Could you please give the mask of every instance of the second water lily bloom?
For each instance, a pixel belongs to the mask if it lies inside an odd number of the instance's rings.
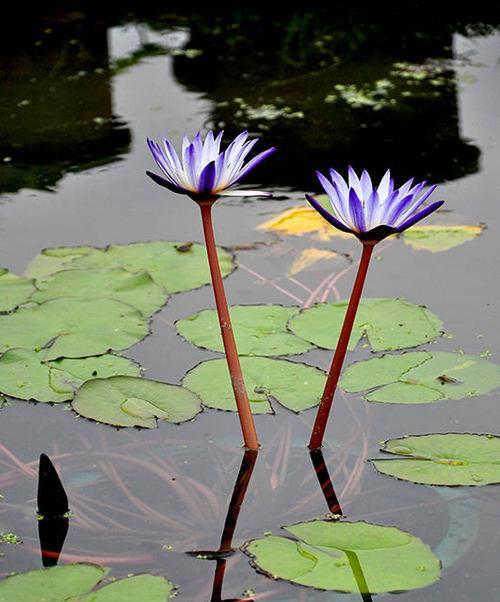
[[[249,133],[244,131],[233,140],[224,151],[220,150],[223,132],[214,137],[213,131],[209,131],[203,141],[200,131],[194,137],[192,142],[184,135],[180,157],[167,138],[163,138],[163,147],[148,138],[148,145],[158,166],[162,172],[161,176],[149,171],[146,174],[158,184],[174,192],[188,195],[194,200],[202,200],[215,199],[220,196],[270,196],[269,192],[234,189],[234,186],[271,153],[276,150],[272,147],[265,150],[245,162],[258,140],[248,140]]]
[[[432,186],[426,189],[426,181],[413,185],[413,177],[399,188],[395,188],[394,181],[391,177],[390,170],[385,173],[377,187],[373,186],[372,181],[368,173],[364,169],[360,178],[350,166],[347,181],[335,170],[331,169],[329,179],[317,171],[317,176],[331,204],[331,211],[310,195],[305,195],[308,201],[330,224],[342,231],[352,233],[362,241],[378,242],[389,235],[400,233],[432,213],[442,205],[444,201],[436,201],[425,207],[422,206],[435,190],[436,186]]]
[[[311,195],[306,195],[308,201],[330,224],[340,230],[355,235],[363,245],[363,250],[341,331],[327,379],[308,447],[313,450],[321,447],[333,400],[345,358],[348,344],[354,323],[371,257],[376,244],[389,235],[402,232],[430,214],[442,205],[444,201],[436,201],[424,207],[425,202],[437,187],[432,186],[425,191],[426,181],[414,185],[412,178],[396,190],[389,169],[375,188],[371,179],[367,172],[363,171],[360,178],[349,166],[347,182],[335,169],[330,169],[330,180],[317,171],[317,176],[327,195],[331,206],[331,211]]]
[[[176,193],[185,194],[194,200],[200,206],[206,248],[220,327],[232,386],[241,426],[245,445],[249,450],[257,450],[259,446],[257,435],[239,360],[219,263],[212,222],[212,206],[220,196],[270,196],[268,192],[233,189],[235,185],[264,159],[276,149],[270,148],[246,161],[257,140],[248,140],[248,132],[244,131],[235,138],[224,151],[221,151],[222,131],[215,137],[212,131],[208,131],[204,141],[199,131],[191,141],[184,135],[180,158],[168,138],[163,138],[163,148],[148,137],[147,143],[162,174],[145,172],[154,182]]]

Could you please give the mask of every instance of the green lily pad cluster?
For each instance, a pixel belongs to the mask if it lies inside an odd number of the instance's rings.
[[[23,278],[4,270],[0,271],[0,393],[19,399],[55,403],[74,400],[74,407],[81,415],[119,426],[155,426],[158,419],[174,422],[189,420],[202,409],[197,396],[181,387],[147,380],[141,377],[141,368],[132,361],[115,354],[132,346],[149,335],[149,318],[166,303],[169,295],[193,289],[211,282],[205,250],[201,244],[155,241],[97,248],[87,246],[45,249],[29,265]],[[224,250],[218,250],[223,275],[229,274],[234,267],[232,256]],[[89,403],[88,388],[79,391],[84,383],[92,383],[93,396]],[[109,396],[105,410],[102,401],[105,394]],[[119,375],[124,380],[111,380]]]
[[[156,284],[160,286],[167,295],[191,290],[209,283],[210,279],[205,249],[203,245],[196,243],[181,243],[165,241],[152,241],[120,245],[111,245],[105,248],[81,247],[73,247],[45,249],[29,264],[25,276],[41,281],[61,270],[70,269],[80,269],[109,270],[121,268],[135,274],[146,272]],[[218,249],[219,262],[223,276],[233,272],[234,264],[231,254],[222,249]]]
[[[43,600],[49,602],[67,602],[71,600],[82,602],[135,602],[139,600],[146,600],[150,602],[169,602],[175,596],[175,586],[168,580],[163,577],[146,574],[132,576],[102,584],[109,572],[108,568],[93,564],[80,563],[35,570],[10,576],[0,581],[0,602],[40,602],[43,591]]]
[[[302,353],[315,347],[334,349],[339,336],[348,301],[332,304],[325,303],[300,311],[298,307],[285,307],[277,305],[257,305],[235,306],[231,308],[231,316],[239,353],[243,355],[288,355]],[[418,346],[432,340],[441,334],[442,323],[436,315],[424,307],[415,305],[401,299],[366,299],[361,302],[348,349],[353,350],[365,335],[374,351],[394,350]],[[215,310],[203,310],[176,323],[178,331],[185,339],[200,347],[216,351],[223,351]]]
[[[296,413],[319,404],[326,376],[320,369],[298,363],[264,356],[288,355],[303,353],[317,347],[335,348],[347,303],[323,304],[301,311],[297,306],[285,307],[278,305],[239,305],[231,308],[232,323],[239,352],[242,357],[242,367],[253,413],[273,413],[273,403],[277,402]],[[366,333],[374,351],[395,349],[420,345],[440,335],[442,322],[427,309],[399,299],[370,299],[362,302],[359,319],[351,341],[352,349]],[[209,360],[198,365],[186,375],[182,384],[198,394],[206,406],[223,410],[236,411],[227,368],[225,360]],[[175,323],[179,334],[188,341],[202,348],[221,352],[223,347],[215,310],[203,310]]]

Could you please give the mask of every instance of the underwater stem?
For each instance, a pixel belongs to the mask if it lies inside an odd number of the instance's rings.
[[[219,322],[231,380],[246,448],[252,450],[257,450],[259,446],[254,422],[244,382],[236,346],[219,264],[213,230],[211,215],[212,201],[199,201],[202,217],[205,240]]]
[[[361,296],[369,264],[374,246],[373,244],[363,243],[363,250],[355,281],[339,338],[314,425],[308,448],[312,450],[320,448],[322,445],[324,435],[333,401],[334,396],[345,358],[349,341]]]

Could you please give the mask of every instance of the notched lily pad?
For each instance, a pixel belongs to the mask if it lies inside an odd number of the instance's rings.
[[[29,278],[42,279],[49,275],[64,269],[74,260],[84,256],[92,252],[93,248],[89,246],[79,246],[75,247],[66,247],[48,248],[41,251],[29,264],[24,272],[24,276]]]
[[[123,376],[115,376],[110,378],[90,380],[83,384],[77,392],[72,403],[73,409],[79,414],[90,419],[115,426],[153,428],[157,427],[157,419],[173,423],[180,423],[193,419],[201,410],[200,399],[192,392],[180,386],[146,379]]]
[[[5,394],[18,399],[57,403],[72,400],[75,391],[83,382],[95,378],[103,378],[115,375],[141,376],[141,368],[132,360],[122,357],[108,354],[100,356],[81,359],[63,359],[44,362],[44,352],[25,349],[14,349],[6,352],[0,357],[0,391]]]
[[[40,303],[62,297],[86,300],[92,300],[104,298],[112,299],[126,303],[136,308],[145,316],[150,316],[162,307],[166,302],[168,298],[162,287],[156,284],[147,272],[132,273],[122,268],[114,268],[109,270],[89,269],[70,269],[57,272],[41,280],[37,280],[37,291],[30,297],[30,301]]]
[[[259,355],[266,356],[299,354],[314,348],[312,344],[296,336],[287,329],[287,321],[298,312],[299,307],[286,307],[278,305],[238,305],[230,308],[231,318],[238,351],[242,355]],[[220,352],[224,351],[217,314],[215,310],[204,310],[176,322],[178,333],[196,346]]]
[[[210,276],[204,244],[194,243],[186,250],[179,250],[183,243],[162,241],[152,241],[122,245],[112,245],[106,248],[74,247],[44,250],[30,265],[26,273],[41,279],[52,273],[65,269],[96,269],[107,270],[117,268],[123,268],[131,272],[148,272],[152,278],[167,294],[171,294],[190,290],[209,283]],[[228,275],[234,268],[233,257],[226,251],[219,247],[218,252],[222,275]]]
[[[379,472],[396,478],[421,484],[452,486],[479,486],[493,484],[500,484],[500,437],[489,434],[472,434],[447,433],[410,436],[386,441],[381,450],[402,458],[371,460]]]
[[[310,522],[299,523],[285,528],[294,538],[271,535],[245,543],[244,550],[253,560],[253,565],[275,579],[282,579],[301,585],[317,589],[357,593],[377,593],[413,590],[428,586],[440,578],[440,561],[430,548],[417,537],[393,527],[380,526],[364,522],[356,522],[315,520]]]
[[[85,357],[128,348],[144,338],[149,332],[147,321],[138,310],[129,305],[110,299],[99,299],[92,301],[67,298],[59,298],[39,305],[23,306],[13,313],[0,316],[0,353],[16,347],[34,350],[46,347],[45,359],[49,360],[64,357]]]
[[[240,361],[252,411],[255,414],[274,413],[271,403],[275,400],[288,409],[297,412],[313,407],[319,403],[325,382],[325,374],[317,368],[290,361],[259,357],[242,357]],[[198,394],[205,406],[226,411],[237,411],[230,380],[226,360],[221,358],[200,363],[183,378],[183,385]]]
[[[441,225],[425,225],[421,226],[414,226],[403,233],[403,238],[406,244],[418,250],[426,250],[434,253],[448,250],[472,240],[481,234],[484,229],[484,225],[457,225],[453,226]]]
[[[7,312],[12,310],[19,305],[26,301],[35,289],[32,279],[23,278],[11,273],[7,269],[0,268],[0,312]]]
[[[81,600],[81,602],[137,602],[143,600],[149,602],[168,602],[174,599],[175,593],[174,585],[169,581],[163,577],[146,574],[130,576],[112,583],[101,588],[94,593],[90,593]]]
[[[366,335],[373,351],[394,350],[417,346],[430,341],[441,334],[442,323],[436,315],[424,307],[415,305],[401,299],[377,298],[361,300],[349,344],[349,350],[354,350],[361,338]],[[348,300],[333,304],[318,304],[311,308],[305,309],[290,320],[289,327],[292,332],[322,348],[334,349],[337,344],[347,307]]]
[[[21,574],[12,575],[0,581],[0,602],[58,602],[67,602],[71,601],[88,602],[136,602],[141,599],[150,602],[168,602],[174,596],[174,585],[165,578],[146,574],[128,577],[111,583],[94,590],[108,574],[109,569],[98,565],[79,563],[29,571]]]
[[[457,400],[467,397],[474,397],[489,393],[500,386],[500,366],[479,357],[447,352],[411,352],[398,355],[388,355],[355,363],[346,370],[341,382],[341,387],[346,391],[352,393],[367,391],[363,396],[368,401],[391,403],[406,403],[410,404],[435,402],[442,399]]]

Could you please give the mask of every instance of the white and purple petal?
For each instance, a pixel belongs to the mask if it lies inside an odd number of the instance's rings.
[[[401,232],[407,229],[416,223],[435,211],[440,207],[441,207],[444,201],[436,201],[417,213],[408,218],[401,224],[397,227],[397,231]]]
[[[186,189],[175,185],[170,182],[164,178],[150,171],[146,171],[146,174],[156,183],[172,191],[177,193],[186,194]]]
[[[380,182],[377,188],[378,193],[381,201],[385,200],[393,190],[389,191],[389,187],[391,179],[390,172],[389,168],[385,173]]]
[[[438,186],[433,185],[418,198],[418,195],[414,196],[413,203],[399,214],[396,221],[395,220],[395,225],[398,225],[404,222],[411,214],[415,213],[420,206],[425,202]]]
[[[349,224],[350,220],[349,212],[347,211],[341,195],[338,190],[335,184],[331,182],[320,172],[316,170],[316,174],[324,190],[328,197],[334,212],[344,223]]]
[[[354,230],[359,233],[362,233],[366,231],[366,225],[363,204],[355,190],[353,186],[349,192],[349,204],[351,212],[353,222]]]
[[[345,200],[348,196],[349,188],[346,182],[339,172],[331,168],[329,172],[332,182],[337,185],[338,190]]]
[[[246,159],[258,140],[247,140],[248,132],[243,132],[235,138],[224,152],[219,152],[223,133],[221,131],[216,138],[210,130],[204,140],[199,131],[194,137],[192,143],[187,136],[183,136],[181,157],[179,157],[172,145],[165,137],[163,140],[164,148],[160,148],[153,140],[148,139],[147,143],[154,158],[164,176],[158,176],[149,172],[149,176],[157,183],[176,192],[181,192],[187,194],[195,199],[206,196],[215,197],[220,195],[233,196],[268,196],[269,193],[258,191],[244,191],[240,194],[237,190],[227,190],[246,175],[276,149],[272,148],[263,151],[246,163]]]
[[[327,221],[332,225],[341,231],[349,233],[353,233],[352,229],[345,225],[336,217],[325,209],[312,195],[306,194],[306,198],[316,211]]]
[[[372,192],[373,188],[372,182],[370,177],[366,170],[363,170],[360,180],[361,187],[363,196],[363,200],[365,204]]]
[[[268,197],[272,196],[272,193],[267,191],[251,190],[227,189],[227,190],[216,192],[216,196],[235,197],[244,197],[261,196]]]
[[[210,161],[203,169],[200,175],[198,184],[197,189],[198,194],[202,195],[211,196],[213,193],[214,184],[216,176],[216,172],[215,161]]]
[[[363,194],[361,184],[358,177],[353,168],[350,165],[348,168],[348,174],[349,188],[354,189],[359,200],[363,197]]]
[[[276,149],[272,147],[260,153],[254,157],[245,165],[243,167],[232,181],[231,186],[237,182],[253,169],[266,158],[273,153]]]

